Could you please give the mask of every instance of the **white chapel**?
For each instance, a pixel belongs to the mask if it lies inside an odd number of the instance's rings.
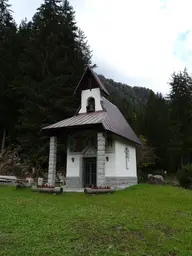
[[[136,144],[141,144],[141,142],[125,119],[118,108],[107,99],[109,93],[98,77],[90,67],[87,67],[74,93],[81,92],[81,105],[74,116],[43,128],[41,132],[50,136],[49,168],[48,171],[48,183],[52,186],[55,182],[57,154],[57,135],[64,133],[68,135],[67,148],[66,187],[70,189],[79,189],[91,186],[110,186],[117,189],[126,187],[137,184]]]

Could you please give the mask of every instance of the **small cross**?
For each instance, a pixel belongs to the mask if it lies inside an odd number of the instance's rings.
[[[128,165],[129,155],[129,150],[126,146],[125,150],[125,154],[126,164],[126,169],[129,169]]]

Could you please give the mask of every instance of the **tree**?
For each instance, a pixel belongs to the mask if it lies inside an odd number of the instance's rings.
[[[146,182],[147,178],[147,175],[149,171],[149,169],[151,174],[151,169],[153,169],[155,165],[156,157],[154,149],[150,145],[149,147],[148,141],[146,137],[142,135],[140,135],[140,139],[142,143],[142,145],[137,146],[137,164],[138,172],[139,182]]]
[[[156,168],[166,168],[167,162],[167,149],[169,141],[169,106],[167,101],[163,98],[161,94],[155,94],[154,92],[150,92],[147,104],[145,110],[145,112],[142,127],[143,134],[148,138],[148,141],[149,145],[155,148],[155,154],[157,155],[156,162]]]
[[[171,135],[170,139],[169,150],[172,156],[172,162],[176,163],[174,167],[176,169],[180,167],[183,163],[185,157],[191,152],[192,146],[192,138],[191,134],[192,124],[192,79],[187,70],[186,69],[182,72],[172,74],[172,79],[170,83],[171,91],[169,96],[170,100],[170,131]]]
[[[18,56],[17,51],[18,47],[17,34],[17,28],[15,22],[9,9],[10,5],[9,5],[7,0],[0,0],[0,132],[2,135],[2,141],[1,150],[4,150],[5,146],[5,140],[6,134],[13,135],[15,124],[17,121],[17,100],[15,97],[15,89],[12,85],[12,82],[17,73],[18,69],[17,60]]]
[[[146,137],[142,135],[140,135],[140,138],[142,145],[139,145],[137,149],[137,165],[139,169],[143,169],[142,168],[151,166],[155,165],[155,162],[156,156],[153,148],[148,145],[148,141]]]
[[[73,94],[75,88],[81,76],[86,65],[91,64],[91,54],[83,33],[77,28],[75,20],[75,13],[68,1],[46,0],[39,8],[30,23],[20,26],[20,35],[25,36],[25,50],[20,56],[21,75],[18,81],[22,84],[19,92],[22,99],[22,106],[20,110],[21,115],[19,119],[18,134],[18,140],[22,145],[25,158],[29,157],[34,160],[35,165],[39,162],[43,162],[47,161],[47,144],[43,138],[39,139],[39,132],[42,127],[51,123],[64,119],[73,115],[79,106],[80,102]]]

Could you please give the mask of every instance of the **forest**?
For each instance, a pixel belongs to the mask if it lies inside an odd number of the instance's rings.
[[[80,99],[73,92],[86,66],[96,67],[97,63],[92,63],[92,52],[84,33],[78,26],[75,17],[75,11],[68,0],[46,0],[39,7],[30,21],[24,19],[20,24],[16,24],[8,0],[0,0],[0,128],[1,150],[0,160],[2,172],[3,162],[12,161],[14,168],[24,165],[39,170],[47,169],[49,138],[41,137],[40,132],[42,127],[69,117],[75,113],[80,103]],[[107,79],[100,73],[100,78],[110,92],[109,100],[118,106],[129,123],[141,139],[143,145],[138,148],[138,168],[140,172],[147,173],[163,170],[169,173],[176,173],[181,166],[186,163],[191,163],[192,157],[191,153],[192,145],[192,75],[185,69],[177,73],[170,74],[169,95],[165,97],[149,89],[137,86],[133,87]],[[65,164],[65,145],[61,139],[58,155],[58,167]]]

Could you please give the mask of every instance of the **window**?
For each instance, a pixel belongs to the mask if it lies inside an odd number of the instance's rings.
[[[93,97],[89,97],[91,98],[88,98],[87,103],[87,112],[95,112],[95,99]]]
[[[107,136],[106,145],[107,149],[108,148],[113,146],[113,140],[111,136]]]

